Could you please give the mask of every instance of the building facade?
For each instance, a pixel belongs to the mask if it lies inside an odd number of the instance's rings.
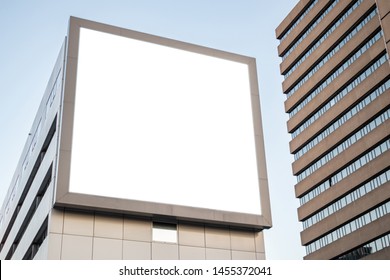
[[[72,17],[69,23],[69,31],[61,49],[5,200],[1,209],[0,224],[0,259],[133,259],[137,260],[186,259],[265,259],[263,230],[271,227],[271,220],[255,61],[251,58]],[[221,155],[227,154],[232,158],[237,147],[227,146],[218,153],[211,154],[224,144],[219,140],[218,147],[208,142],[210,134],[224,130],[226,126],[205,132],[197,131],[197,119],[185,114],[190,108],[183,110],[180,95],[169,96],[177,83],[180,94],[193,93],[189,89],[200,89],[212,95],[226,93],[216,90],[226,85],[220,83],[208,91],[214,81],[225,81],[224,76],[202,83],[200,73],[208,70],[199,68],[197,75],[186,75],[184,64],[193,66],[203,61],[207,63],[199,67],[229,69],[236,75],[242,76],[231,96],[242,101],[244,114],[251,117],[246,132],[250,137],[238,137],[232,144],[248,138],[254,146],[248,150],[250,173],[244,169],[237,172],[225,172],[228,167],[239,168],[234,161],[220,169],[203,170],[201,166],[191,165],[196,155],[190,153],[192,149],[199,154],[210,145],[211,149],[206,156],[208,161],[229,161]],[[168,145],[177,138],[188,142],[182,147],[178,141],[169,147],[169,156],[174,156],[182,162],[166,161],[161,144]],[[215,107],[196,108],[204,114],[209,110],[216,116],[225,113]],[[168,68],[167,59],[181,71],[173,75]],[[136,103],[134,107],[122,97],[133,95],[144,99],[130,99]],[[151,114],[152,122],[137,126],[141,117],[146,118]],[[114,82],[101,83],[115,70]],[[184,117],[192,126],[177,128]],[[124,87],[136,84],[141,80],[142,88],[127,88],[124,95]],[[155,117],[152,113],[164,106],[170,107]],[[171,133],[180,132],[173,137],[159,130],[162,126]],[[174,189],[168,189],[177,177],[180,185]],[[236,120],[240,130],[248,119]],[[136,162],[131,162],[140,149],[142,153]],[[140,61],[135,70],[130,68],[140,56]],[[143,89],[158,89],[159,96]],[[127,113],[138,112],[136,121]],[[155,71],[161,67],[157,63],[161,59],[164,71]],[[215,102],[210,98],[209,102],[198,102],[199,106]],[[136,149],[128,149],[136,139]],[[205,142],[201,149],[196,146],[199,141]],[[88,41],[93,38],[100,40],[88,45]],[[193,77],[197,79],[195,84],[188,87]],[[132,180],[142,173],[140,181]],[[253,179],[248,180],[243,174],[249,174]],[[181,56],[176,62],[172,59],[177,55]],[[168,122],[177,125],[173,127],[166,126]],[[246,184],[251,186],[245,195]],[[197,141],[187,145],[194,137]],[[186,175],[183,179],[177,170]],[[202,135],[192,135],[193,130]],[[179,77],[185,84],[178,84]],[[92,74],[91,81],[85,75]],[[190,102],[198,101],[191,96]],[[198,184],[203,181],[207,188]],[[217,95],[216,103],[222,99]],[[144,134],[151,137],[137,137]],[[160,79],[167,72],[166,78]],[[156,162],[160,163],[155,170]],[[229,173],[237,173],[232,177]]]
[[[389,66],[390,32],[390,0],[337,0],[333,1],[311,0],[301,0],[276,29],[276,36],[279,40],[278,53],[282,59],[280,70],[284,78],[282,86],[283,92],[286,96],[285,111],[290,115],[286,126],[292,137],[290,144],[290,151],[294,156],[292,167],[293,173],[297,178],[295,193],[300,202],[298,217],[302,223],[301,242],[306,248],[306,255],[303,259],[390,259],[390,137],[390,70]]]

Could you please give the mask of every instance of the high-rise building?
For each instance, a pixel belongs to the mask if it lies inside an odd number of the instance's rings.
[[[277,52],[282,59],[280,70],[284,78],[282,86],[283,92],[286,96],[285,111],[290,115],[286,126],[292,137],[290,144],[290,151],[294,156],[292,167],[293,173],[297,178],[295,193],[300,202],[298,217],[302,223],[301,242],[306,248],[306,255],[303,259],[390,259],[390,132],[390,70],[389,66],[390,32],[390,0],[300,0],[276,29],[276,36],[280,41]]]
[[[271,227],[271,219],[255,59],[248,57],[72,17],[69,23],[69,30],[59,54],[21,157],[0,213],[0,259],[265,259],[263,230]]]

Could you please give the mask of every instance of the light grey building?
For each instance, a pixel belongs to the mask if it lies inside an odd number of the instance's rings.
[[[1,210],[0,233],[1,244],[0,259],[260,259],[265,259],[263,230],[272,227],[255,60],[249,57],[225,52],[72,17],[69,23],[69,30],[60,52]]]

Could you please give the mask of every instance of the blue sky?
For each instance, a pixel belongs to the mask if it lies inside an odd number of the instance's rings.
[[[108,1],[96,0],[78,0],[58,1],[38,0],[34,1],[20,0],[10,1],[0,0],[0,141],[0,202],[4,199],[18,161],[59,51],[67,31],[69,16],[75,16],[152,34],[254,57],[257,62],[262,114],[273,221],[273,229],[266,231],[265,240],[267,259],[302,259],[305,250],[300,245],[299,233],[302,227],[297,221],[297,211],[298,201],[294,195],[293,187],[296,181],[291,172],[291,163],[293,159],[288,150],[289,137],[286,127],[287,116],[284,112],[284,97],[281,90],[282,77],[279,72],[279,64],[281,60],[277,55],[278,42],[275,38],[275,29],[282,20],[298,1],[294,0],[265,1],[257,0],[112,0]]]

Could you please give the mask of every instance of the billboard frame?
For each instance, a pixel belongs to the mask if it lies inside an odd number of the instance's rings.
[[[254,58],[183,42],[143,33],[83,19],[70,17],[66,48],[64,83],[59,121],[59,139],[56,176],[56,190],[54,207],[68,208],[109,213],[117,213],[154,219],[165,217],[179,221],[184,221],[244,228],[251,229],[258,231],[272,226],[268,185],[260,107],[259,93],[257,77],[256,62]],[[80,28],[89,29],[174,48],[241,63],[248,65],[253,122],[260,198],[261,215],[225,211],[178,205],[101,196],[70,192],[69,188],[73,131],[73,126],[75,106],[77,70]]]

